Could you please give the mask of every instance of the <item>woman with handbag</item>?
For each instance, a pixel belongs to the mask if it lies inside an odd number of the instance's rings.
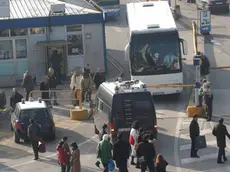
[[[68,156],[65,150],[64,145],[64,141],[60,141],[57,147],[56,148],[56,149],[58,153],[58,161],[61,166],[61,172],[66,172],[66,169],[68,161]]]
[[[132,150],[131,157],[131,165],[136,165],[136,162],[135,164],[134,159],[136,155],[136,150],[138,143],[138,139],[139,131],[138,133],[139,127],[139,123],[138,121],[134,121],[132,125],[129,138],[129,142],[131,146]]]

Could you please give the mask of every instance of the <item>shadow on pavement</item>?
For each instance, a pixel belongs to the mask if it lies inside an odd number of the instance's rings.
[[[12,168],[10,168],[2,163],[0,163],[0,168],[1,172],[20,172]],[[3,169],[3,170],[2,171],[2,169]]]
[[[31,155],[31,153],[27,152],[27,151],[16,148],[10,146],[4,145],[0,145],[0,159],[17,159],[23,157],[25,157]]]

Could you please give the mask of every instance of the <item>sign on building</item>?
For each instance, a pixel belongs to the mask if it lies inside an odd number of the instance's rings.
[[[10,2],[9,1],[11,0],[0,0],[0,17],[10,17]]]
[[[211,29],[211,15],[210,11],[206,10],[202,10],[201,12],[200,10],[200,30],[201,34],[205,34],[210,33]]]

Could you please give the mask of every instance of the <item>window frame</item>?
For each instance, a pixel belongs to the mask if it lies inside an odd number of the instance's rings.
[[[66,39],[68,42],[72,42],[68,40],[68,36],[71,35],[75,35],[73,36],[78,35],[82,35],[82,45],[83,53],[81,54],[69,54],[69,46],[71,45],[67,45],[66,52],[67,50],[67,56],[84,56],[85,54],[85,49],[84,40],[84,36],[83,32],[70,32],[66,33]]]
[[[28,59],[28,54],[29,56],[28,50],[29,46],[28,48],[28,39],[26,38],[21,38],[23,37],[19,38],[15,38],[14,41],[14,45],[15,43],[14,48],[14,52],[12,52],[16,54],[14,54],[15,58],[14,56],[15,60],[21,60],[25,59],[23,60]],[[16,51],[17,53],[16,44],[16,40],[26,40],[26,58],[17,58],[17,54]]]
[[[9,37],[26,37],[30,35],[29,28],[13,28],[16,29],[26,29],[27,30],[27,34],[25,35],[18,35],[12,36],[12,34],[11,30],[12,30],[14,29],[10,29],[10,33]]]
[[[48,33],[46,31],[46,27],[35,27],[31,28],[28,28],[28,35],[40,35]],[[31,29],[36,29],[37,28],[43,28],[44,29],[44,33],[37,33],[33,34],[31,31]]]
[[[67,25],[65,26],[65,30],[66,34],[71,33],[72,33],[75,32],[73,33],[78,32],[83,32],[83,25],[79,24],[75,24],[73,25]],[[67,30],[68,26],[81,26],[81,30],[69,31],[68,32],[68,28]]]
[[[0,60],[0,62],[3,61],[1,62],[7,61],[11,61],[15,60],[15,58],[14,54],[15,56],[14,51],[14,39],[8,38],[10,37],[4,37],[7,39],[3,39],[0,41],[4,42],[2,41],[11,41],[12,43],[12,58],[10,59],[4,59]]]
[[[8,30],[8,36],[1,36],[0,34],[0,38],[6,38],[10,37],[10,29],[0,29],[3,30]]]

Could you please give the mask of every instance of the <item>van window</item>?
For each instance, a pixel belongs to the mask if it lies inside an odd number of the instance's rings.
[[[148,101],[136,101],[135,103],[135,107],[136,107],[141,110],[150,110],[151,109],[150,104],[150,102]]]
[[[105,112],[103,113],[109,114],[111,109],[111,108],[100,99],[99,98],[99,103],[98,108],[99,110]]]

